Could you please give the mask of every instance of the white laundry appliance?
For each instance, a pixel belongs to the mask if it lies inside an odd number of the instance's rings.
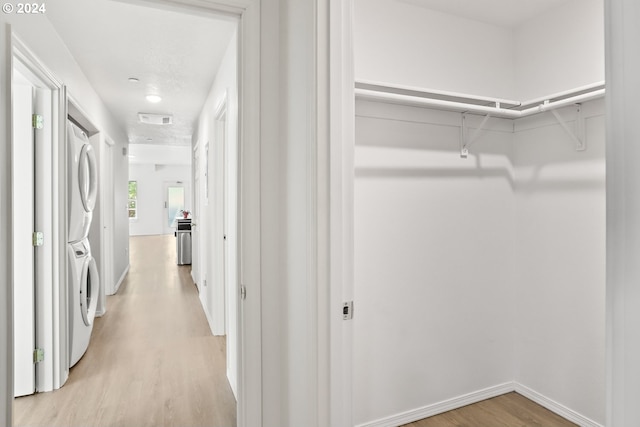
[[[88,238],[77,242],[68,244],[68,251],[70,287],[70,308],[69,313],[70,335],[69,339],[70,349],[70,367],[75,365],[85,353],[89,344],[98,301],[99,283],[99,277],[95,261],[91,254]]]
[[[68,187],[68,281],[69,303],[69,366],[74,366],[86,352],[90,340],[99,294],[99,277],[95,261],[92,256],[88,236],[97,195],[98,179],[96,156],[85,132],[72,123],[68,121],[67,134],[68,161],[67,165]]]
[[[97,163],[94,149],[90,144],[87,134],[73,123],[68,122],[67,134],[68,142],[68,181],[69,185],[68,204],[68,242],[76,242],[87,237],[91,223],[93,210],[96,202],[98,183],[98,176]]]

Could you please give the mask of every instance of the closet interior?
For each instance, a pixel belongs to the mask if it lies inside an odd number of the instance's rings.
[[[502,4],[540,8],[518,17],[503,13],[472,15],[453,10],[453,3],[434,0],[354,0],[354,37],[356,110],[354,160],[354,293],[356,308],[353,327],[353,421],[356,426],[397,426],[514,390],[581,426],[602,426],[605,419],[605,182],[604,35],[603,0],[547,0],[532,6],[530,2],[486,0],[487,8]]]

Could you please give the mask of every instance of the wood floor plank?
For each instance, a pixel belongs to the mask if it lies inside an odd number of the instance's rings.
[[[517,393],[513,392],[490,399],[405,425],[404,427],[576,427],[576,425]]]
[[[169,236],[131,237],[131,268],[117,295],[107,298],[107,314],[95,320],[91,343],[84,357],[72,368],[68,382],[60,390],[14,399],[14,426],[65,426],[163,427],[181,426],[236,427],[236,403],[226,377],[226,338],[212,336],[195,287],[190,276],[190,267],[175,265],[175,237]]]

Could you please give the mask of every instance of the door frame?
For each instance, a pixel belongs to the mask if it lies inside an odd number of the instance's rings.
[[[114,166],[114,141],[107,137],[104,137],[100,145],[101,150],[100,159],[100,189],[99,193],[101,210],[101,229],[100,227],[102,249],[101,254],[101,284],[100,295],[103,300],[99,305],[100,312],[96,315],[101,316],[106,312],[106,295],[112,295],[117,292],[114,274],[114,244],[115,202],[113,185],[114,179],[113,164]]]
[[[45,148],[46,152],[36,153],[37,166],[42,172],[36,184],[37,197],[43,200],[36,208],[41,213],[36,213],[36,217],[40,216],[42,221],[38,226],[45,234],[45,244],[36,264],[37,274],[52,278],[51,284],[36,280],[36,346],[44,349],[46,358],[36,366],[36,391],[50,391],[61,387],[68,377],[68,349],[67,296],[65,283],[67,274],[66,241],[66,183],[65,165],[66,157],[66,117],[67,113],[66,96],[66,88],[31,51],[18,37],[12,34],[11,39],[11,71],[17,63],[26,68],[39,82],[34,82],[50,93],[50,100],[45,107],[50,109],[52,127],[50,136],[51,146]]]
[[[162,234],[171,234],[170,225],[167,225],[168,217],[168,189],[171,187],[181,187],[183,190],[183,209],[186,208],[187,196],[187,192],[191,190],[184,182],[180,181],[162,181],[162,190],[164,205],[162,212]],[[177,222],[176,224],[176,231],[177,229]]]
[[[238,22],[238,40],[239,140],[239,150],[241,159],[239,202],[241,208],[239,214],[241,233],[239,241],[241,261],[239,282],[245,284],[249,296],[238,305],[239,338],[238,347],[238,368],[237,427],[261,426],[263,422],[262,363],[262,258],[261,239],[261,197],[262,185],[261,178],[262,150],[264,134],[261,124],[263,108],[261,104],[263,86],[261,84],[262,68],[261,55],[262,49],[261,36],[262,6],[265,0],[129,0],[125,2],[189,13],[195,13],[217,17],[226,16]]]
[[[241,279],[249,291],[250,296],[239,306],[239,316],[241,336],[239,343],[239,385],[237,417],[238,426],[261,426],[263,421],[262,392],[261,276],[261,246],[254,243],[261,240],[260,192],[261,138],[263,134],[260,121],[261,115],[261,3],[265,0],[224,0],[216,2],[197,0],[131,0],[126,3],[135,3],[145,6],[162,8],[182,12],[217,16],[224,15],[239,22],[239,74],[240,148],[242,154],[241,191],[242,256]],[[6,385],[0,392],[0,413],[5,425],[12,425],[12,405],[13,385],[11,380],[13,368],[12,323],[12,290],[5,286],[1,296],[5,315],[0,316],[0,342],[5,350],[0,353],[0,382]],[[10,106],[12,54],[13,48],[12,25],[4,22],[0,29],[0,67],[5,69],[4,78],[0,84],[0,98],[4,101],[0,110],[0,128],[6,141],[11,139]],[[0,192],[4,201],[11,193],[11,149],[2,143],[0,159],[3,163]],[[11,237],[3,237],[0,249],[0,264],[4,279],[9,283],[12,275]],[[0,204],[0,218],[5,229],[10,229],[12,221],[11,212],[12,207],[10,202]],[[66,208],[63,203],[53,207],[59,213],[56,223],[63,228],[62,237],[66,232]],[[61,262],[60,254],[66,254],[59,246],[56,253],[58,273],[55,278],[66,277],[67,271],[66,262]],[[64,84],[59,83],[61,117],[66,117],[66,96]],[[59,298],[59,313],[67,313],[66,294]],[[64,167],[56,171],[56,183],[64,182]],[[66,189],[58,187],[58,199],[66,200]],[[62,146],[58,158],[65,159],[66,149]],[[66,340],[60,344],[61,349],[68,347]],[[68,369],[59,376],[66,380]],[[60,245],[67,245],[59,237]],[[64,125],[59,134],[64,135]]]
[[[201,243],[200,224],[201,210],[203,205],[202,198],[202,188],[201,190],[202,181],[200,161],[201,154],[200,142],[198,141],[192,149],[192,199],[193,203],[192,218],[192,259],[191,276],[197,288],[200,295],[202,295],[202,290],[203,286],[202,279],[202,264],[201,260],[202,252]]]
[[[211,303],[214,315],[213,322],[213,335],[227,335],[227,315],[228,311],[227,302],[227,284],[225,280],[226,276],[227,263],[226,242],[223,237],[226,233],[227,202],[225,197],[227,176],[226,153],[226,129],[222,128],[226,125],[226,116],[228,95],[226,91],[214,111],[213,130],[214,134],[213,147],[213,179],[214,195],[213,210],[208,217],[214,220],[212,235],[217,237],[211,252],[219,255],[215,267],[215,278],[212,282],[214,289]]]

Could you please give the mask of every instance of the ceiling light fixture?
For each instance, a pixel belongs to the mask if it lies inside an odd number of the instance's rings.
[[[139,79],[134,77],[130,77],[129,79],[128,77],[128,81],[131,83],[138,83],[139,81]]]
[[[162,99],[159,95],[155,95],[151,94],[150,95],[146,95],[147,102],[148,101],[152,103],[159,103]]]

